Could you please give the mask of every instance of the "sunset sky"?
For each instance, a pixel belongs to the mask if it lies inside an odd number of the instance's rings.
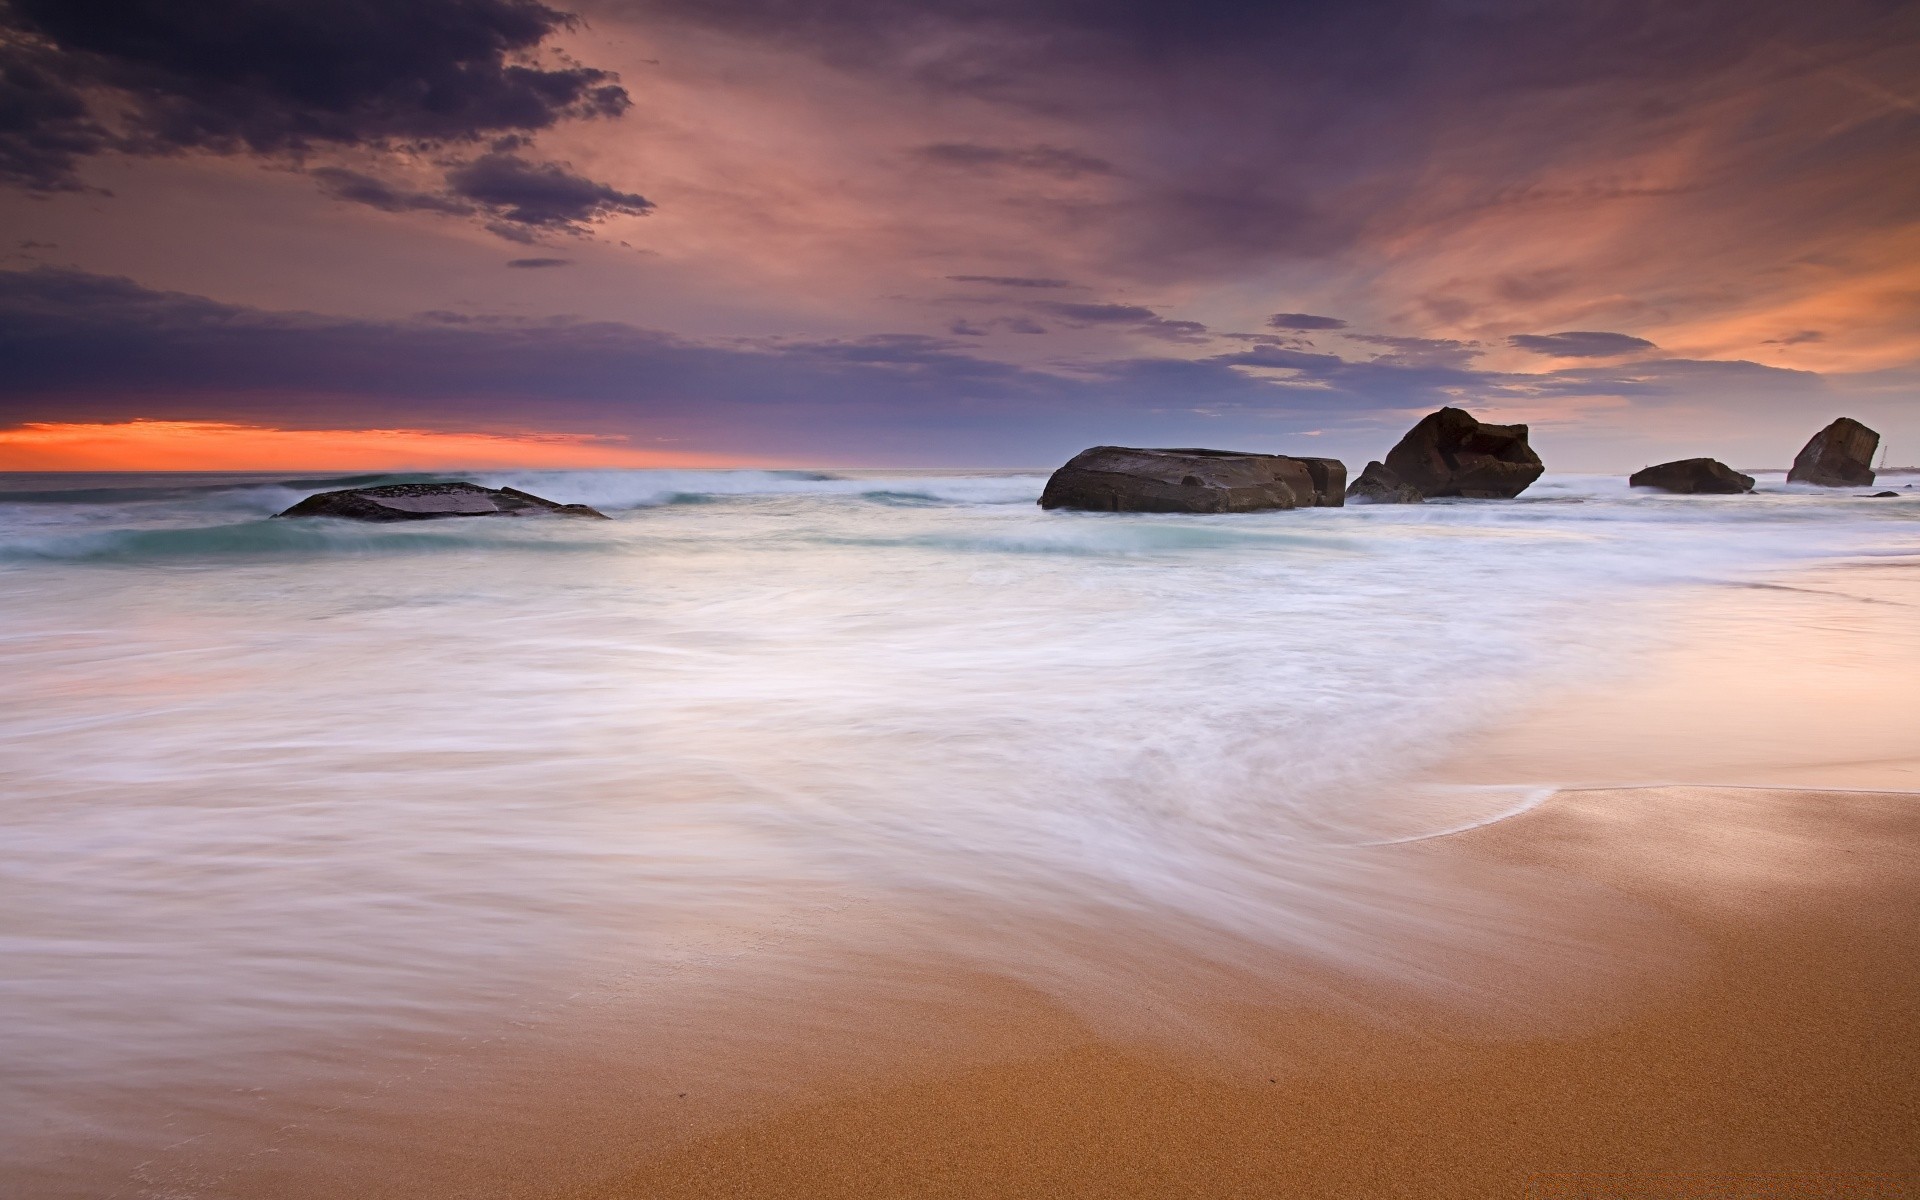
[[[1419,414],[1445,403],[1530,424],[1550,468],[1617,470],[1703,453],[1746,467],[1779,467],[1832,416],[1852,415],[1881,430],[1893,465],[1920,461],[1920,3],[1855,0],[1455,0],[1246,4],[1079,0],[598,0],[553,8],[517,0],[0,0],[0,469],[702,464],[1049,466],[1091,443],[1197,445],[1377,458]]]

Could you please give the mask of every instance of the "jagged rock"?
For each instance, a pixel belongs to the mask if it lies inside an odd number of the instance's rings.
[[[1051,475],[1039,503],[1044,509],[1071,508],[1099,511],[1219,513],[1343,505],[1346,471],[1339,460],[1187,448],[1157,449],[1099,446],[1083,451]]]
[[[1870,463],[1879,443],[1879,434],[1854,419],[1844,417],[1835,420],[1812,438],[1797,456],[1787,476],[1788,482],[1800,482],[1829,487],[1871,485],[1876,477]]]
[[[1752,477],[1736,471],[1712,458],[1694,458],[1665,463],[1645,468],[1631,475],[1629,481],[1630,487],[1643,487],[1684,494],[1736,494],[1750,492],[1756,484]]]
[[[1426,497],[1510,498],[1519,494],[1544,472],[1544,464],[1528,443],[1526,426],[1483,424],[1463,410],[1445,406],[1419,421],[1388,454],[1383,465]]]
[[[1346,492],[1347,498],[1373,504],[1397,504],[1422,503],[1424,498],[1418,489],[1404,481],[1381,461],[1370,461]]]
[[[387,522],[466,517],[512,517],[548,515],[609,519],[602,513],[583,504],[560,504],[511,487],[492,489],[466,482],[400,484],[340,490],[314,494],[276,515],[283,518],[324,517],[375,522]]]

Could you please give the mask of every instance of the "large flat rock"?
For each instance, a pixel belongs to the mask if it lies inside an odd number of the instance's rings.
[[[371,522],[388,522],[471,517],[567,516],[606,519],[605,514],[585,505],[558,503],[511,487],[493,489],[467,482],[399,484],[316,493],[276,515],[285,518],[324,517]]]
[[[1051,475],[1039,503],[1044,509],[1069,508],[1098,511],[1219,513],[1343,505],[1347,471],[1339,460],[1192,448],[1163,449],[1097,446],[1080,453]]]
[[[1630,487],[1649,488],[1680,494],[1738,494],[1753,491],[1755,478],[1739,472],[1712,458],[1694,458],[1664,463],[1642,469],[1629,477]]]

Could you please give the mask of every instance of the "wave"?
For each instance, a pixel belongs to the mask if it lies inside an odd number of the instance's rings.
[[[448,522],[377,525],[327,521],[257,521],[187,528],[119,529],[17,536],[0,544],[0,563],[47,561],[148,564],[179,561],[330,556],[399,555],[512,547],[547,552],[591,551],[604,548],[606,542],[580,537],[555,537],[551,521],[534,530],[516,521]]]
[[[419,473],[389,473],[293,478],[256,474],[236,476],[221,474],[129,473],[103,476],[88,474],[54,476],[74,480],[83,486],[0,487],[0,504],[116,505],[195,499],[273,490],[315,491],[429,480],[439,476]],[[13,478],[44,484],[48,477],[35,475]]]
[[[633,509],[761,497],[797,496],[849,498],[896,506],[922,504],[1031,504],[1038,498],[1045,476],[1037,474],[934,475],[751,470],[611,470],[607,471],[526,471],[483,473],[473,479],[488,486],[512,486],[564,502],[585,503],[601,509]]]

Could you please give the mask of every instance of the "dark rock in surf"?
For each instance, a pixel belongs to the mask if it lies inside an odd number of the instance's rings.
[[[1051,475],[1039,503],[1044,509],[1069,508],[1098,511],[1221,513],[1343,505],[1346,469],[1339,460],[1189,448],[1157,449],[1097,446],[1080,453]]]
[[[1636,488],[1651,488],[1673,493],[1692,494],[1737,494],[1750,492],[1756,484],[1753,477],[1736,471],[1712,458],[1695,458],[1665,463],[1643,469],[1629,476],[1629,486]]]
[[[1402,480],[1382,462],[1370,461],[1346,492],[1348,499],[1373,504],[1403,504],[1422,503],[1424,498],[1418,489]]]
[[[1425,497],[1510,498],[1519,494],[1544,472],[1543,462],[1529,446],[1527,425],[1485,425],[1460,408],[1444,407],[1420,420],[1387,455],[1384,464],[1400,481],[1415,488]]]
[[[1797,456],[1787,476],[1788,481],[1831,487],[1871,485],[1876,478],[1870,463],[1879,443],[1879,434],[1854,419],[1844,417],[1835,420],[1813,437]]]
[[[1900,493],[1895,491],[1888,490],[1871,494],[1868,498],[1900,498]]]
[[[276,515],[281,518],[322,517],[373,522],[411,521],[463,517],[513,517],[549,515],[609,519],[603,513],[583,504],[560,504],[511,487],[493,489],[466,482],[400,484],[330,491],[310,496]]]

